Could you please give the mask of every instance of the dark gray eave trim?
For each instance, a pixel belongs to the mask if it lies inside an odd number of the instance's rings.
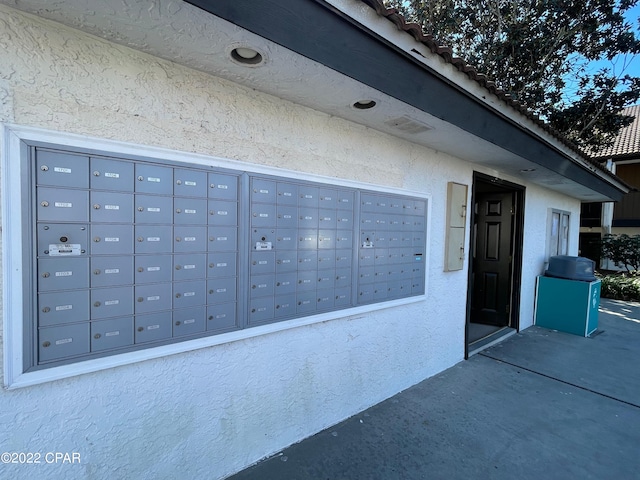
[[[341,12],[321,0],[186,0],[191,4],[358,81],[456,126],[488,142],[570,179],[615,201],[619,201],[625,192],[600,177],[595,173],[576,163],[551,146],[442,78],[397,47],[360,26]]]

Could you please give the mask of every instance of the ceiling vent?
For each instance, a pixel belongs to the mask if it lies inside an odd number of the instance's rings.
[[[389,126],[405,133],[414,134],[422,133],[433,129],[434,128],[425,123],[418,121],[407,116],[403,116],[401,117],[395,118],[385,121],[384,123]]]

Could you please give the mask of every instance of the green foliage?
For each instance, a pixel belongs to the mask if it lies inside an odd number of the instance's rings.
[[[608,234],[603,237],[600,244],[602,257],[610,259],[616,266],[625,268],[627,272],[636,271],[640,271],[640,235],[636,235],[630,236],[625,234],[615,235]]]
[[[591,150],[611,143],[621,128],[631,123],[634,118],[620,115],[622,109],[640,99],[640,78],[625,75],[626,62],[623,55],[632,56],[640,52],[640,39],[636,38],[633,27],[623,16],[639,0],[531,0],[525,1],[503,0],[387,0],[385,4],[398,8],[407,18],[420,24],[425,31],[452,48],[454,52],[488,76],[503,90],[531,111],[547,121],[562,134],[584,148]],[[593,71],[589,63],[598,60],[610,61],[610,67]]]
[[[640,276],[636,275],[620,274],[614,274],[612,275],[608,275],[601,278],[601,297],[630,301],[640,301]]]

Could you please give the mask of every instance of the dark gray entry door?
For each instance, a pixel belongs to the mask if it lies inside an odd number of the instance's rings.
[[[509,325],[509,312],[511,293],[512,236],[513,228],[513,192],[499,192],[497,193],[478,193],[475,206],[476,212],[475,244],[473,264],[473,283],[471,321],[477,323],[483,323],[501,326]]]

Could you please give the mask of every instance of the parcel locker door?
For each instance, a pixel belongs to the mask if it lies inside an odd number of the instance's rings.
[[[81,257],[53,257],[38,259],[38,291],[41,292],[60,290],[85,289],[89,287],[89,259]]]
[[[136,344],[166,339],[172,337],[172,311],[168,311],[145,315],[136,315],[134,322],[134,335]]]
[[[207,275],[207,255],[203,253],[201,254],[176,254],[173,258],[173,279],[177,281],[185,280],[204,279]]]
[[[236,313],[236,303],[233,302],[214,305],[207,306],[207,331],[223,331],[238,328],[238,323]]]
[[[133,225],[115,225],[93,224],[91,227],[91,233],[90,242],[92,255],[102,255],[106,254],[113,255],[113,254],[122,255],[132,254],[134,251],[134,229]]]
[[[208,205],[206,199],[192,198],[174,198],[174,224],[181,225],[207,225],[207,211]]]
[[[135,272],[135,284],[170,282],[172,279],[172,255],[136,255],[134,264]]]
[[[90,208],[90,218],[92,222],[113,223],[133,223],[134,216],[133,197],[132,193],[118,193],[112,192],[92,191],[90,195],[91,210]]]
[[[172,283],[163,283],[165,284],[135,285],[135,315],[164,310],[168,310],[172,308]]]
[[[69,190],[61,188],[51,188],[37,187],[37,220],[43,222],[88,222],[89,218],[89,192],[81,190]]]
[[[60,324],[81,322],[89,320],[89,290],[77,290],[68,292],[61,293],[57,292],[38,294],[38,326],[43,327],[52,326]]]
[[[237,227],[210,227],[208,229],[208,250],[211,252],[235,251],[238,249],[237,234]]]
[[[170,167],[160,166],[151,164],[137,163],[135,166],[135,191],[141,193],[147,193],[165,195],[173,195],[173,169]]]
[[[134,232],[135,239],[134,248],[136,254],[149,254],[172,253],[173,228],[168,225],[149,226],[145,225],[136,225]]]
[[[193,307],[207,304],[206,284],[206,280],[193,280],[195,281],[175,282],[173,284],[173,309],[182,308]]]
[[[91,322],[91,351],[95,352],[114,349],[128,346],[134,344],[134,321],[132,315],[127,317],[117,318]]]
[[[130,315],[132,315],[134,310],[133,303],[133,286],[125,286],[123,287],[99,288],[91,290],[91,320]]]
[[[55,152],[37,149],[36,158],[37,169],[36,178],[38,185],[45,185],[63,187],[88,188],[89,184],[89,158],[83,155],[79,155],[63,152]]]
[[[90,328],[89,322],[77,324],[40,328],[38,332],[39,342],[38,357],[40,363],[72,357],[88,353],[90,349],[90,342],[89,340]]]
[[[133,256],[96,256],[91,258],[90,262],[91,266],[91,288],[124,285],[132,285],[134,282],[134,277]]]
[[[134,188],[134,164],[129,162],[98,158],[91,157],[90,162],[90,185],[92,189],[129,192],[132,192]]]
[[[38,223],[37,230],[38,256],[74,256],[87,254],[88,250],[88,236],[89,232],[87,224],[47,223],[46,224]]]
[[[205,331],[206,327],[205,305],[195,307],[177,310],[174,310],[173,315],[173,336],[176,337],[200,333]]]
[[[207,172],[188,169],[176,168],[174,171],[174,195],[178,196],[197,197],[207,197]]]
[[[223,200],[238,200],[238,178],[237,176],[211,172],[208,174],[209,178],[209,182],[208,194],[209,198]]]
[[[174,226],[174,246],[173,248],[175,253],[202,252],[206,252],[207,248],[207,227],[203,226]]]
[[[214,277],[229,277],[237,275],[237,256],[235,252],[224,252],[220,253],[208,253],[207,273],[207,277],[211,278]]]
[[[135,222],[138,224],[169,224],[173,223],[173,198],[154,195],[149,195],[135,194]]]
[[[238,224],[238,206],[236,202],[217,200],[208,200],[208,224],[216,226],[234,226]]]

